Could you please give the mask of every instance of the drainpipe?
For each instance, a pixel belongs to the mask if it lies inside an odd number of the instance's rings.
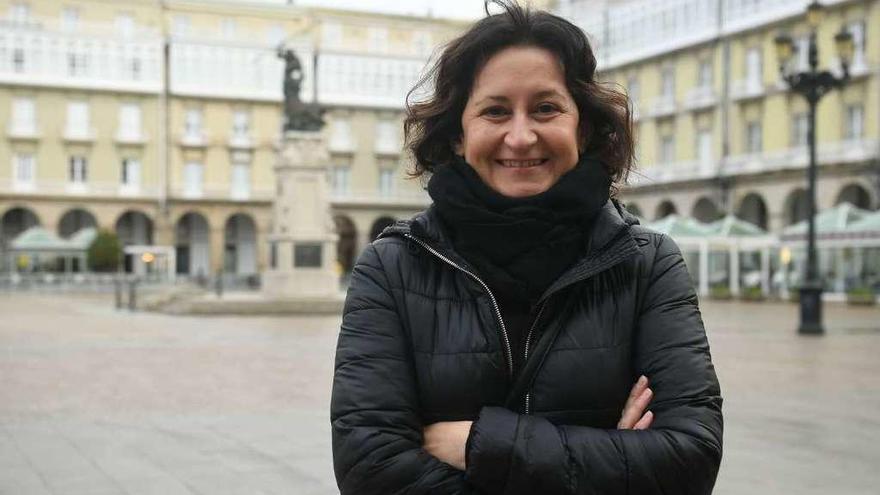
[[[723,210],[731,214],[733,206],[729,200],[731,181],[726,175],[726,167],[730,153],[730,96],[731,56],[730,37],[725,35],[723,31],[725,26],[724,12],[725,0],[716,0],[716,27],[722,48],[722,83],[720,103],[721,117],[721,154],[718,171],[719,184]]]

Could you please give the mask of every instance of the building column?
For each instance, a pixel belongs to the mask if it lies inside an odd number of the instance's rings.
[[[219,228],[210,229],[209,238],[209,243],[210,261],[209,259],[210,272],[209,276],[216,274],[222,270],[224,261],[225,241],[225,232],[223,227]]]
[[[761,290],[764,295],[768,295],[770,292],[770,247],[763,247],[761,250],[761,259],[760,263],[761,271]]]
[[[737,245],[733,245],[728,248],[729,258],[729,286],[731,294],[735,296],[739,295],[740,291],[739,256],[739,250]]]

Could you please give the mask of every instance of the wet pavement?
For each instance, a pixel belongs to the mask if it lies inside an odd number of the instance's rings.
[[[335,317],[186,317],[113,311],[111,295],[0,294],[0,494],[123,494],[337,494],[332,474],[328,409],[334,347],[339,320]],[[876,494],[880,479],[880,309],[826,304],[827,335],[817,338],[796,336],[797,306],[791,304],[704,303],[703,311],[725,400],[725,454],[715,494]]]

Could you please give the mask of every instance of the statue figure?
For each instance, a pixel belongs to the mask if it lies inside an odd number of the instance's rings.
[[[303,79],[302,65],[294,51],[281,45],[278,49],[278,57],[283,59],[285,63],[283,84],[284,102],[284,130],[311,131],[317,131],[321,129],[324,123],[321,114],[321,109],[315,104],[307,104],[301,101],[299,95]]]

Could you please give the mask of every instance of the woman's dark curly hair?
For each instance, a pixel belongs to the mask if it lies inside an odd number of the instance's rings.
[[[490,0],[485,3],[487,16],[476,23],[466,32],[446,45],[437,61],[429,71],[407,95],[407,114],[404,125],[406,143],[415,160],[411,176],[418,177],[450,162],[455,155],[454,145],[462,136],[461,118],[476,76],[487,60],[502,49],[512,46],[533,46],[547,49],[558,57],[564,70],[567,87],[578,107],[580,118],[579,131],[586,144],[583,152],[592,154],[604,162],[615,184],[625,182],[633,160],[634,150],[631,115],[626,94],[613,87],[596,81],[595,76],[597,62],[587,38],[582,30],[567,20],[544,11],[531,11],[518,5],[515,0]],[[433,90],[427,99],[413,102],[414,95],[433,85]],[[501,13],[489,15],[489,4],[498,4],[504,9]]]

